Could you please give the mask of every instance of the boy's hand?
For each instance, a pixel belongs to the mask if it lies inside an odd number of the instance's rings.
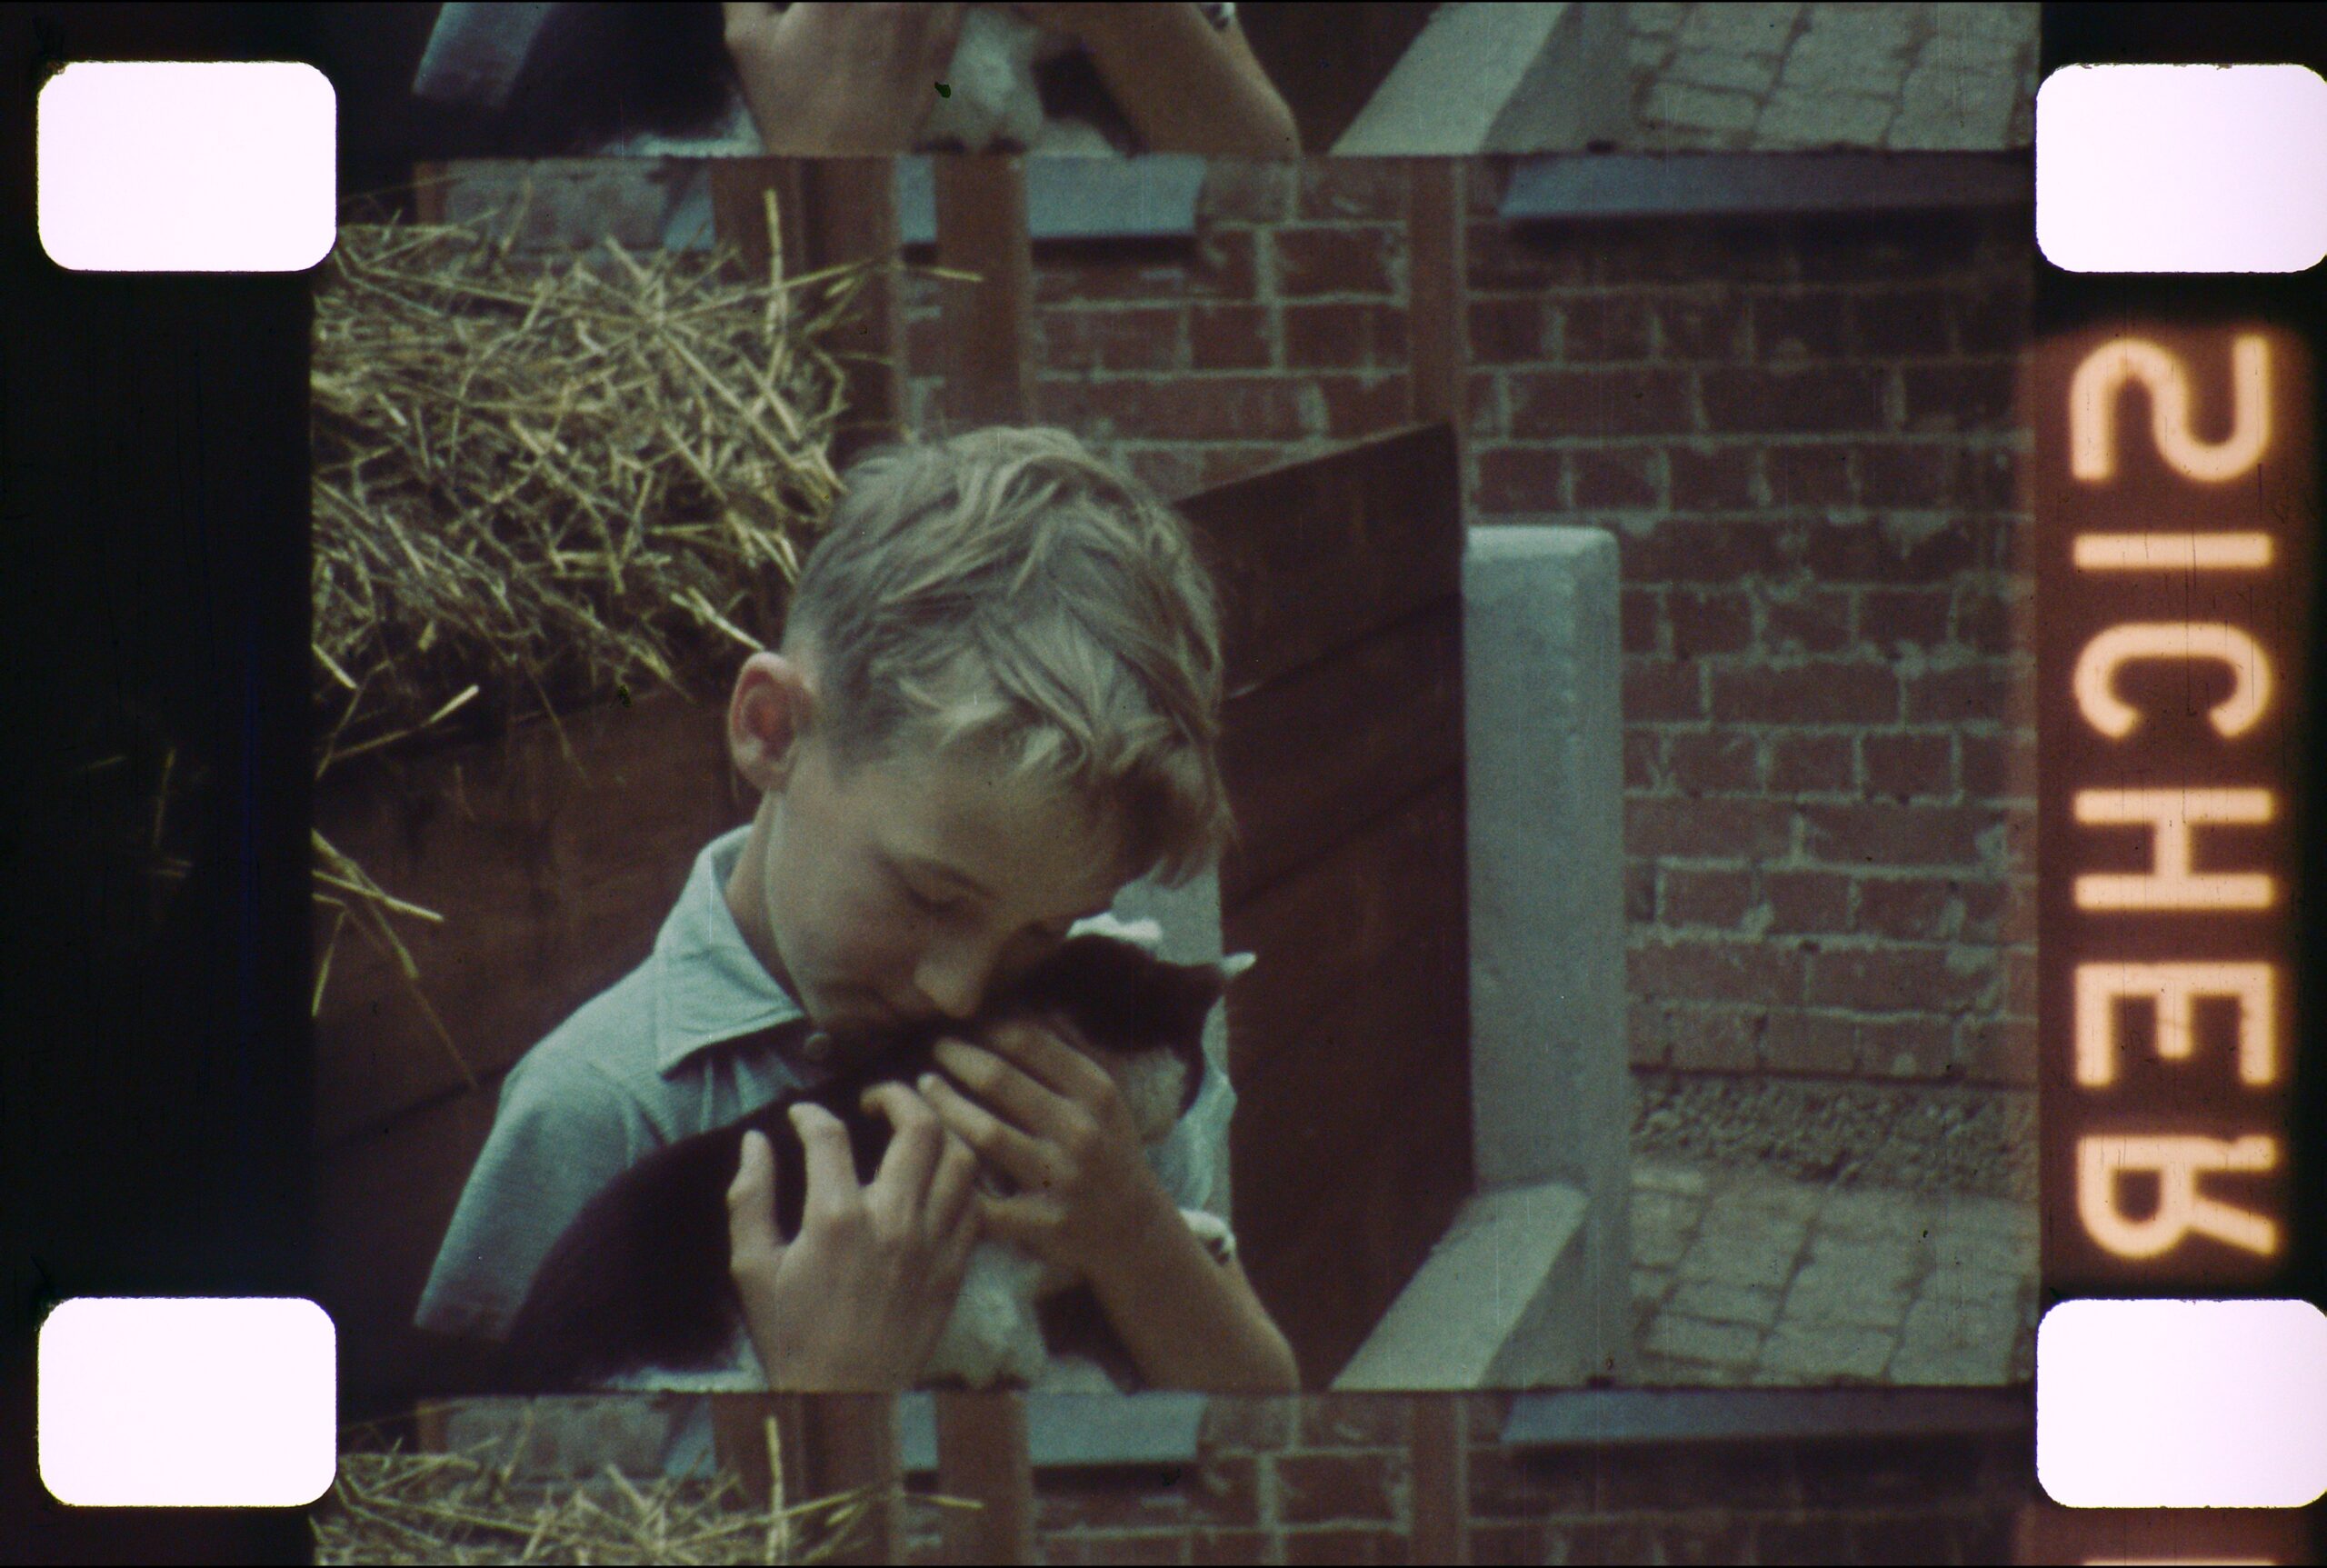
[[[730,1188],[731,1272],[744,1303],[747,1327],[774,1390],[809,1392],[902,1391],[916,1381],[950,1315],[979,1225],[974,1196],[975,1157],[961,1140],[947,1134],[926,1103],[899,1084],[869,1090],[864,1103],[890,1120],[894,1133],[872,1184],[858,1186],[846,1129],[818,1105],[794,1104],[790,1116],[804,1143],[806,1185],[800,1233],[789,1245],[779,1242],[774,1223],[775,1171],[772,1149],[763,1134],[746,1133],[737,1175]]]
[[[1159,1222],[1179,1223],[1176,1208],[1150,1169],[1133,1119],[1106,1070],[1048,1030],[1014,1024],[991,1031],[986,1048],[950,1039],[934,1051],[939,1063],[970,1092],[966,1094],[934,1074],[921,1081],[922,1093],[951,1132],[1016,1183],[1017,1194],[1004,1198],[979,1195],[984,1233],[1023,1245],[1038,1257],[1095,1281],[1131,1259]]]

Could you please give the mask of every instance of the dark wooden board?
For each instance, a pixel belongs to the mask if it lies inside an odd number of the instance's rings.
[[[941,283],[939,305],[945,358],[942,403],[950,429],[969,429],[990,424],[1023,424],[1030,416],[1034,352],[1032,245],[1027,221],[1026,175],[1023,159],[1014,157],[939,157],[934,167],[938,265],[949,271],[970,275],[975,281],[948,279]]]
[[[1223,905],[1235,907],[1439,775],[1461,767],[1463,710],[1459,602],[1449,599],[1226,704],[1221,759],[1242,837],[1220,867]]]
[[[414,1327],[411,1319],[470,1171],[490,1130],[497,1101],[498,1080],[478,1092],[456,1094],[320,1154],[316,1162],[315,1295],[336,1326],[343,1407],[369,1413],[410,1403],[414,1398],[464,1391],[444,1358],[447,1346]]]
[[[361,758],[337,781],[328,775],[315,802],[316,828],[392,894],[444,915],[443,924],[391,917],[421,972],[418,983],[472,1071],[482,1079],[505,1068],[579,1006],[645,958],[703,845],[748,818],[754,804],[726,760],[724,707],[662,691],[564,719],[564,732],[584,771],[577,774],[546,723],[398,765]],[[353,920],[338,939],[315,1027],[318,1143],[325,1147],[466,1085],[463,1074],[391,961],[358,935]],[[319,908],[315,952],[322,954],[335,914]]]
[[[1221,586],[1231,695],[1255,689],[1334,650],[1459,592],[1463,538],[1453,430],[1435,424],[1380,437],[1316,459],[1263,472],[1208,490],[1180,504],[1201,537]]]

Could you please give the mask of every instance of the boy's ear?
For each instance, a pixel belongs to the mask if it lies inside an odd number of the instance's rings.
[[[815,695],[804,665],[779,653],[762,652],[750,654],[740,672],[731,698],[727,729],[731,759],[737,771],[755,788],[764,793],[782,788],[798,755],[798,744],[814,710]]]

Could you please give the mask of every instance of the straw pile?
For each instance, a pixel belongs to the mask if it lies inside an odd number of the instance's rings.
[[[638,260],[607,241],[607,265],[529,269],[500,242],[462,226],[346,225],[317,289],[313,369],[314,633],[320,780],[336,763],[432,729],[465,708],[469,724],[496,729],[516,719],[614,698],[649,679],[675,685],[691,656],[760,647],[770,636],[805,544],[827,516],[838,485],[825,450],[842,413],[840,368],[824,345],[870,273],[861,266],[788,280],[737,281],[728,258],[658,254]]]
[[[864,264],[785,279],[773,196],[765,204],[774,263],[767,280],[743,279],[731,254],[632,256],[616,245],[559,270],[512,257],[510,241],[459,225],[345,225],[315,290],[313,391],[313,629],[318,781],[347,759],[413,740],[449,739],[630,694],[651,679],[674,687],[774,641],[801,559],[839,488],[826,449],[843,413],[841,367],[825,345],[874,273]],[[338,911],[314,993],[318,1011],[335,944],[350,917],[411,983],[418,972],[387,917],[439,918],[392,896],[318,834],[315,841],[317,903]]]
[[[522,1481],[514,1461],[497,1463],[490,1447],[462,1455],[397,1451],[342,1453],[333,1491],[310,1514],[316,1563],[811,1563],[828,1560],[858,1542],[877,1496],[870,1487],[794,1503],[750,1507],[732,1473],[713,1481],[655,1478],[635,1483],[610,1464],[600,1482],[554,1484]],[[975,1505],[944,1499],[914,1499],[954,1507]]]

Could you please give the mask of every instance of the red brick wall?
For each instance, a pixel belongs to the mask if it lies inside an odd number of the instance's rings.
[[[2024,424],[2013,408],[2015,368],[2029,335],[2026,215],[1573,224],[1521,233],[1494,220],[1502,171],[1482,163],[1468,171],[1469,497],[1473,518],[1608,527],[1623,557],[1632,1054],[1637,1065],[2032,1084],[2032,732],[2029,716]],[[1193,242],[1044,246],[1038,252],[1039,417],[1074,428],[1172,493],[1398,425],[1409,416],[1403,164],[1358,160],[1214,168]],[[938,348],[933,290],[910,293],[910,412],[932,429]]]
[[[1467,1396],[1467,1521],[1473,1563],[2008,1562],[2012,1517],[2032,1493],[2032,1438],[1936,1438],[1749,1444],[1650,1444],[1595,1450],[1513,1450],[1497,1442],[1507,1397]],[[1038,1553],[1047,1563],[1403,1563],[1411,1559],[1410,1396],[1311,1396],[1302,1400],[1212,1400],[1196,1463],[1170,1470],[1044,1471],[1036,1475]],[[934,1507],[911,1507],[914,1561],[939,1561]]]

